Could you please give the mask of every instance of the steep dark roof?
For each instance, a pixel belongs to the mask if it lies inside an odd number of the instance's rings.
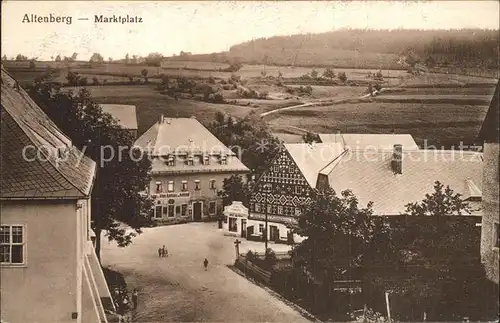
[[[500,100],[499,102],[500,80],[497,84],[494,95],[492,99],[486,116],[478,136],[478,139],[484,142],[495,143],[499,143],[499,110]]]
[[[58,128],[17,83],[2,67],[1,76],[1,118],[0,199],[64,198],[75,199],[89,197],[95,174],[95,163],[90,159],[84,156]]]

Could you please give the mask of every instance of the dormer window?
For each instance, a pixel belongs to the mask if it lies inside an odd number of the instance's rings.
[[[167,165],[170,166],[174,166],[175,164],[175,157],[173,155],[169,155],[167,161]]]
[[[221,155],[221,157],[220,161],[221,165],[227,165],[227,156],[225,155]]]
[[[202,156],[203,160],[203,165],[209,165],[209,156],[210,155],[206,154]]]
[[[187,164],[190,166],[193,166],[194,164],[194,159],[193,155],[189,155],[187,160]]]

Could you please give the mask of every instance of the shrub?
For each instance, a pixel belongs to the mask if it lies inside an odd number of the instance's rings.
[[[216,83],[214,77],[210,76],[208,79],[208,83],[211,84],[215,84]]]
[[[339,72],[338,75],[338,79],[343,82],[345,83],[347,81],[347,77],[345,72]]]
[[[88,80],[87,77],[83,77],[79,79],[79,84],[83,86],[86,86],[88,84]]]
[[[100,84],[99,80],[95,75],[92,79],[93,83],[93,85],[99,85]]]

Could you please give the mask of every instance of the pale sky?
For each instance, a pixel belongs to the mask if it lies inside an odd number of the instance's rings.
[[[476,28],[499,29],[499,1],[425,1],[383,2],[379,1],[301,2],[228,2],[208,1],[204,2],[98,1],[79,2],[75,1],[2,1],[2,53],[10,57],[21,53],[29,57],[47,59],[58,54],[69,57],[74,51],[79,54],[78,59],[88,59],[94,51],[101,53],[106,60],[109,56],[115,59],[123,58],[126,53],[144,56],[151,52],[159,52],[166,56],[183,51],[195,53],[210,53],[228,50],[231,45],[257,38],[291,34],[324,32],[342,28],[397,29],[443,29]],[[72,24],[56,23],[21,23],[25,14],[51,15],[72,16]],[[144,22],[133,24],[106,24],[94,22],[94,15],[114,15],[140,16]],[[76,20],[87,17],[88,21]]]

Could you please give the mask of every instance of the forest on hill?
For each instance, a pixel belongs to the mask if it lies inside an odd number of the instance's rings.
[[[251,64],[288,65],[307,66],[328,66],[352,68],[402,68],[398,63],[400,58],[410,55],[420,61],[429,65],[492,69],[497,69],[499,65],[499,30],[468,29],[456,30],[366,30],[344,29],[325,33],[282,36],[257,39],[232,46],[228,52],[216,53],[201,55],[185,55],[168,58],[174,60],[185,60],[223,62],[237,62]]]

